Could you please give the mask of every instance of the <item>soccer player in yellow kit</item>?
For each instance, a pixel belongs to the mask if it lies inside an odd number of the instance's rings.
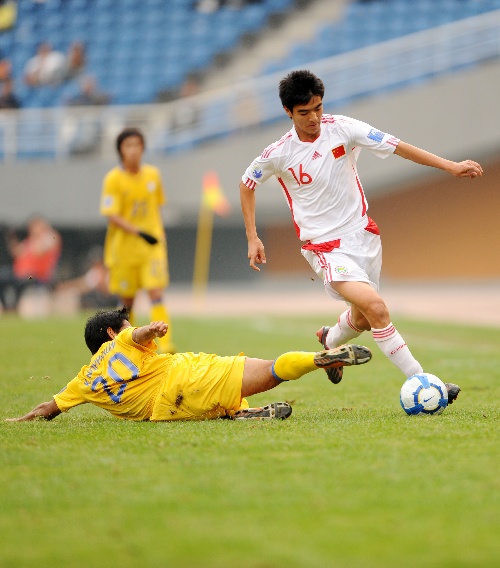
[[[146,289],[151,302],[151,320],[169,322],[169,316],[163,300],[164,290],[169,281],[166,239],[160,210],[166,201],[159,170],[154,166],[141,163],[145,147],[145,140],[141,130],[134,128],[126,128],[117,137],[116,148],[120,158],[121,164],[110,171],[104,178],[100,207],[100,213],[108,219],[108,228],[105,241],[104,261],[110,273],[109,292],[118,295],[130,314],[130,319],[134,322],[132,307],[138,289]],[[159,350],[164,353],[176,351],[170,338],[159,339]]]
[[[289,352],[281,355],[274,361],[246,357],[242,354],[225,357],[203,353],[158,354],[155,339],[165,337],[168,327],[164,322],[154,321],[144,327],[131,327],[126,308],[114,310],[98,312],[87,321],[85,329],[85,341],[93,355],[89,364],[83,367],[75,378],[48,402],[43,402],[23,417],[6,419],[13,422],[34,420],[39,417],[50,420],[78,405],[90,403],[106,410],[118,418],[140,421],[202,420],[224,417],[235,419],[286,419],[293,411],[288,403],[280,402],[257,408],[249,408],[245,397],[272,389],[285,381],[294,380],[316,369],[363,364],[372,359],[369,348],[357,345],[348,345],[318,352]]]

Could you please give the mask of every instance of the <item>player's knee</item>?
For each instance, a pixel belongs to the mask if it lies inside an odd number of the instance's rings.
[[[369,331],[371,329],[371,325],[367,319],[363,314],[359,313],[355,315],[357,316],[352,316],[352,324],[359,330],[365,331]]]
[[[365,311],[365,315],[367,320],[371,327],[379,328],[380,327],[384,327],[389,324],[390,318],[388,308],[382,298],[378,298],[371,302]]]

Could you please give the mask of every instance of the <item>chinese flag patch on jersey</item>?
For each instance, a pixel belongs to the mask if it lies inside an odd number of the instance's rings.
[[[346,151],[344,145],[340,145],[333,149],[332,148],[332,153],[335,159],[341,158],[342,156],[346,155]]]

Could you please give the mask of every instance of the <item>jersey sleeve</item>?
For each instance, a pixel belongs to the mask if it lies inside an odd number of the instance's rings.
[[[141,351],[151,352],[155,352],[157,348],[157,345],[153,339],[146,345],[139,344],[134,341],[132,335],[136,327],[127,327],[116,336],[116,340],[119,344],[120,342],[125,344],[136,348]]]
[[[113,175],[113,170],[104,177],[100,206],[100,214],[104,216],[115,215],[120,214],[121,208],[121,202],[119,192],[119,187],[117,175]]]
[[[59,392],[53,398],[56,403],[58,408],[63,412],[66,412],[72,408],[87,402],[82,396],[79,387],[80,380],[78,376],[71,381]]]
[[[247,169],[242,177],[242,182],[250,189],[254,190],[259,185],[263,183],[276,173],[275,165],[273,160],[268,158],[264,158],[261,156],[255,159]]]
[[[385,158],[394,152],[400,140],[388,133],[383,132],[362,121],[350,119],[343,124],[350,142],[357,146],[371,150],[377,157]]]

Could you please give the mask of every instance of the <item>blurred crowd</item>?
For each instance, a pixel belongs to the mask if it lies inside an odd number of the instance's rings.
[[[57,102],[62,105],[77,106],[104,105],[112,102],[112,97],[100,89],[95,76],[88,72],[85,45],[80,41],[74,41],[69,47],[66,54],[54,49],[50,42],[44,41],[39,44],[35,54],[26,62],[23,72],[22,79],[25,85],[31,89],[66,84],[73,87],[68,89],[69,94],[62,100]],[[22,102],[16,93],[15,80],[13,74],[11,61],[0,53],[0,109],[17,109],[22,107]]]
[[[60,234],[44,219],[40,217],[34,217],[28,223],[26,236],[20,240],[15,230],[8,230],[5,236],[8,251],[12,259],[12,264],[0,267],[0,300],[5,311],[16,311],[21,296],[28,286],[51,287],[60,256],[62,247],[62,240]]]
[[[112,104],[113,95],[102,90],[94,72],[89,68],[85,42],[75,38],[65,52],[54,48],[49,38],[42,38],[35,51],[24,64],[24,68],[12,70],[12,62],[8,56],[0,52],[0,109],[20,109],[25,99],[26,88],[30,91],[50,87],[67,85],[62,94],[56,95],[59,100],[52,101],[48,106],[90,106]],[[192,10],[202,13],[210,13],[224,8],[241,9],[248,5],[262,3],[263,0],[193,0]],[[180,86],[167,90],[160,89],[157,93],[156,102],[187,98],[198,91],[200,79],[190,74]],[[182,108],[181,123],[196,123],[196,111],[185,104]],[[16,14],[9,11],[5,26],[0,30],[12,28],[16,23]],[[31,0],[42,5],[45,0]],[[7,2],[0,0],[0,7]],[[23,89],[18,88],[22,83]]]
[[[35,216],[29,220],[25,229],[7,229],[4,240],[11,263],[0,266],[0,312],[9,313],[16,313],[23,310],[22,304],[23,300],[28,307],[28,311],[40,311],[41,298],[49,298],[71,309],[87,309],[111,307],[117,305],[118,299],[108,292],[108,273],[103,261],[103,247],[92,247],[87,254],[83,273],[74,278],[69,279],[59,278],[59,267],[63,244],[61,234],[43,217]],[[32,305],[28,306],[31,295]]]

